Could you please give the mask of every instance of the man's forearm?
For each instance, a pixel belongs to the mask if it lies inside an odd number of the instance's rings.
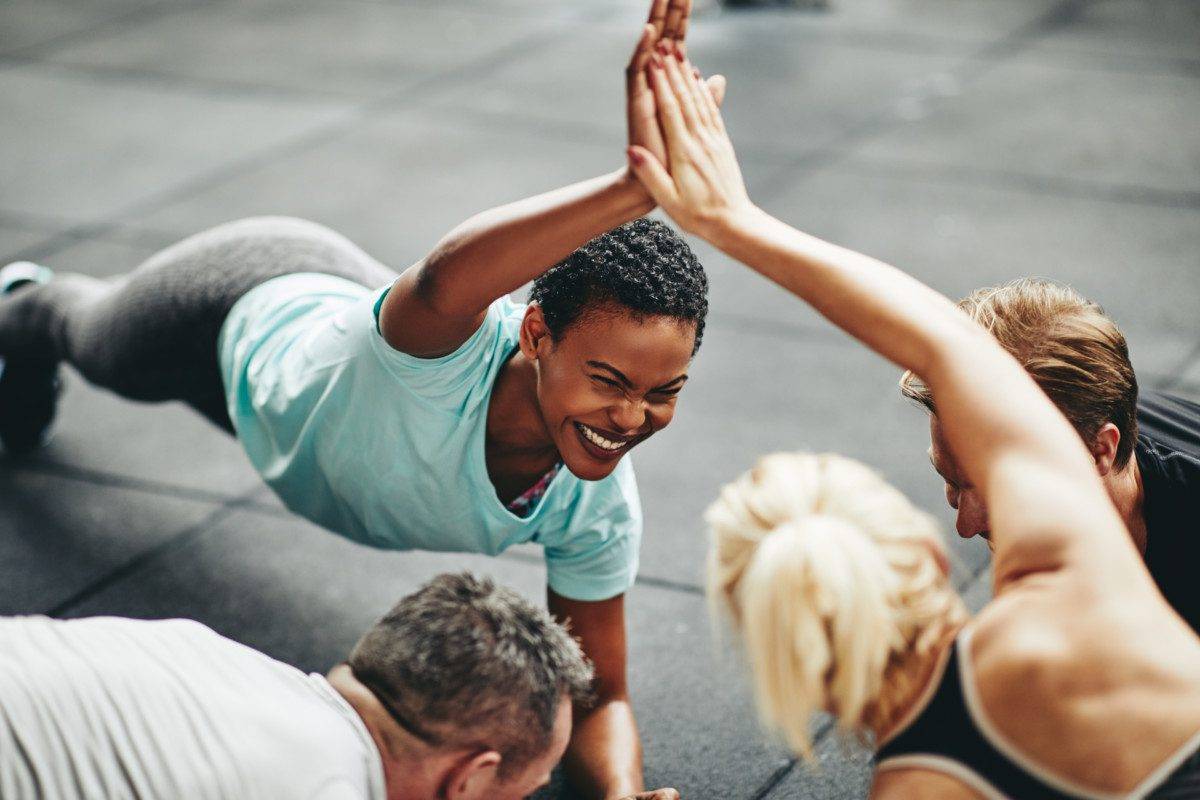
[[[631,705],[627,699],[603,701],[578,718],[564,762],[566,773],[573,786],[583,796],[600,800],[612,800],[642,791],[643,785],[641,745]]]
[[[469,315],[487,307],[494,299],[519,288],[593,238],[652,210],[655,204],[625,168],[621,170],[486,211],[467,220],[444,237],[422,263],[417,281],[420,292],[433,300],[448,314]]]

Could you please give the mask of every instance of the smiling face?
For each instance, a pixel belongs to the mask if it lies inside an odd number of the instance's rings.
[[[989,547],[993,547],[986,508],[981,497],[965,475],[952,454],[936,415],[930,414],[930,441],[929,457],[934,470],[943,478],[947,503],[957,512],[956,529],[960,537],[969,538],[980,536],[984,538]]]
[[[522,352],[537,364],[537,396],[543,422],[566,467],[583,480],[600,480],[611,473],[625,453],[670,423],[694,351],[696,325],[665,315],[638,316],[618,306],[608,305],[590,309],[554,341],[535,303],[530,305],[522,329]]]

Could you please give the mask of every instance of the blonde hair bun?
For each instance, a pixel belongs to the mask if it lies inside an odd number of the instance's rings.
[[[833,454],[779,453],[762,458],[756,467],[725,487],[705,516],[712,532],[707,581],[712,605],[729,613],[743,637],[752,670],[759,714],[767,728],[779,732],[793,750],[810,757],[809,719],[816,710],[834,712],[845,730],[861,729],[886,702],[888,665],[922,644],[922,631],[960,604],[939,563],[941,545],[933,520],[913,507],[904,496],[859,462]]]

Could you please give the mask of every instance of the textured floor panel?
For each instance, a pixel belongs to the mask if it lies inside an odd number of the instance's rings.
[[[890,111],[895,97],[920,88],[961,65],[962,57],[912,52],[896,52],[844,44],[821,35],[798,38],[772,19],[751,14],[727,26],[721,16],[708,25],[699,19],[689,31],[690,53],[704,74],[725,74],[730,84],[723,114],[736,141],[797,156],[833,144],[884,110]],[[549,122],[580,122],[617,133],[623,130],[621,67],[628,61],[637,30],[607,25],[582,41],[568,39],[545,46],[540,58],[515,61],[461,88],[444,93],[438,102],[499,113],[526,115]],[[561,65],[551,71],[546,63]]]
[[[1104,74],[1021,57],[993,67],[964,93],[935,105],[929,116],[871,141],[859,152],[937,169],[950,166],[982,171],[995,170],[1086,184],[1144,187],[1167,192],[1200,192],[1200,138],[1179,136],[1178,132],[1200,128],[1200,83],[1191,75],[1166,75],[1116,72]]]
[[[539,17],[517,17],[445,6],[356,2],[326,3],[259,2],[206,4],[188,12],[169,15],[133,30],[121,31],[56,50],[51,58],[56,63],[215,82],[258,89],[274,87],[302,93],[373,97],[395,94],[430,76],[497,51],[547,27],[547,21]]]
[[[149,404],[128,402],[107,391],[94,388],[72,370],[65,371],[65,390],[49,445],[28,458],[46,468],[59,467],[68,472],[95,473],[169,489],[173,487],[183,492],[218,498],[234,497],[253,489],[261,482],[236,441],[187,407],[177,403]]]
[[[203,520],[217,508],[207,503],[165,497],[151,493],[94,485],[84,482],[12,469],[12,463],[0,456],[0,596],[0,614],[45,613],[136,558]]]
[[[981,180],[931,178],[894,165],[861,160],[829,168],[796,182],[766,205],[785,221],[806,226],[808,231],[897,265],[951,297],[958,298],[977,288],[1031,275],[1067,282],[1104,306],[1128,334],[1135,365],[1155,373],[1176,368],[1197,340],[1194,310],[1200,302],[1200,274],[1195,255],[1200,244],[1200,211],[1094,198],[1053,196]],[[752,298],[765,297],[771,316],[783,317],[786,298],[760,282]]]
[[[452,112],[411,109],[391,114],[311,150],[286,157],[129,221],[133,225],[185,235],[236,217],[268,213],[293,215],[317,220],[343,233],[376,257],[401,270],[425,255],[443,235],[471,216],[491,207],[620,169],[624,165],[623,136],[614,133],[609,143],[573,140],[571,136],[519,121],[503,125],[471,119],[458,121]],[[765,176],[773,167],[753,162],[746,167],[749,174]]]
[[[56,43],[83,36],[109,25],[132,25],[147,12],[184,5],[180,2],[154,2],[150,0],[107,0],[103,2],[92,2],[88,0],[6,0],[0,7],[0,55],[16,51],[25,52],[36,46],[53,47]]]
[[[0,116],[0,209],[54,215],[75,221],[90,221],[111,215],[140,202],[147,201],[219,168],[342,118],[346,106],[265,98],[205,95],[181,92],[156,84],[117,84],[95,81],[48,67],[30,66],[0,71],[0,104],[7,112]]]
[[[1097,55],[1154,59],[1183,59],[1195,64],[1200,58],[1200,42],[1196,36],[1200,26],[1200,7],[1192,0],[1095,0],[1078,4],[1079,12],[1070,21],[1069,25],[1060,27],[1040,39],[1033,47],[1033,52],[1061,56],[1068,54]]]

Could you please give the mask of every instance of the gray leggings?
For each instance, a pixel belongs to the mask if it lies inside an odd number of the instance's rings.
[[[293,218],[263,217],[230,222],[188,238],[156,254],[133,271],[112,282],[75,274],[59,274],[47,285],[27,286],[0,300],[0,355],[11,360],[49,360],[69,362],[91,382],[131,399],[143,401],[183,400],[226,431],[232,432],[217,357],[217,337],[230,308],[245,293],[268,279],[295,272],[320,272],[342,277],[371,288],[383,287],[398,276],[341,235],[318,224]]]

